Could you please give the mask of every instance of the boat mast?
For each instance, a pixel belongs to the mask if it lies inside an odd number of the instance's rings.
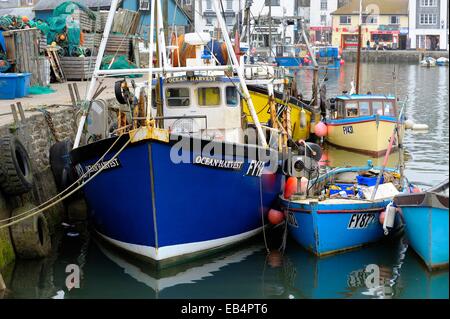
[[[157,106],[157,117],[163,118],[164,114],[165,101],[164,87],[165,69],[167,65],[167,58],[165,40],[165,33],[161,1],[160,0],[156,0],[156,13],[157,35],[157,48],[156,46],[157,62],[159,67],[162,68],[163,72],[159,73],[158,80],[156,88]],[[161,118],[158,122],[158,127],[163,129],[164,122]]]
[[[244,72],[243,68],[239,67],[239,62],[233,49],[226,25],[221,13],[219,0],[215,0],[213,1],[217,19],[227,47],[228,52],[231,57],[233,67],[236,71],[238,75],[242,89],[243,94],[246,101],[257,130],[260,141],[262,146],[267,148],[268,146],[267,141],[266,143],[265,135],[263,131],[252,101],[250,94],[245,81]]]
[[[155,11],[155,0],[151,0],[150,25],[150,30],[149,39],[150,37],[149,46],[149,58],[148,81],[148,85],[149,89],[147,94],[147,98],[148,104],[147,102],[146,119],[146,124],[148,127],[151,123],[152,113],[151,115],[152,107],[152,94],[153,72],[153,57],[154,41],[154,37],[155,31],[154,33]]]
[[[357,56],[356,75],[356,94],[359,94],[360,90],[360,66],[362,39],[362,0],[360,0],[359,22],[358,29],[358,39]]]
[[[272,5],[272,0],[269,0],[269,58],[272,57],[272,17],[271,13]]]
[[[103,35],[99,49],[97,58],[92,77],[86,97],[87,103],[91,103],[91,99],[92,99],[95,93],[95,89],[97,82],[96,71],[97,73],[100,69],[106,46],[112,26],[115,14],[119,4],[120,0],[112,0],[111,4]],[[85,123],[89,111],[89,107],[85,106],[79,123],[78,128],[73,147],[74,149],[79,146]]]

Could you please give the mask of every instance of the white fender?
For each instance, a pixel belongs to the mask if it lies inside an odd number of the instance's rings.
[[[384,234],[387,235],[389,234],[389,230],[393,228],[394,226],[395,221],[396,207],[393,206],[392,203],[389,203],[386,208],[385,218],[383,224],[383,226]]]

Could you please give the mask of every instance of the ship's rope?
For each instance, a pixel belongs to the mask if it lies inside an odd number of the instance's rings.
[[[60,193],[43,203],[39,205],[39,206],[15,216],[1,220],[0,219],[0,223],[9,222],[6,224],[0,225],[0,229],[8,227],[18,223],[42,212],[52,207],[61,202],[82,188],[107,167],[112,161],[116,159],[125,148],[131,141],[130,139],[126,142],[116,154],[109,160],[93,175],[83,182],[76,188],[69,192],[70,189],[81,182],[92,170],[94,168],[99,164],[114,146],[120,138],[117,138],[115,142],[111,146],[95,164],[90,167],[87,172],[82,175],[79,179]]]

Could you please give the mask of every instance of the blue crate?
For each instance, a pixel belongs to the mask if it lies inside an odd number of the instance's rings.
[[[349,184],[337,183],[330,186],[330,195],[331,195],[344,191],[349,195],[355,195],[354,185],[353,184]]]
[[[16,88],[16,98],[20,98],[29,95],[31,73],[19,73],[17,74],[18,78]]]
[[[0,73],[0,99],[15,99],[16,95],[17,80],[18,78],[17,74],[13,73]]]
[[[369,177],[358,175],[357,176],[357,181],[359,185],[373,186],[376,185],[377,178],[378,178],[377,176]],[[381,184],[385,183],[384,182],[384,176],[381,176],[380,183]]]

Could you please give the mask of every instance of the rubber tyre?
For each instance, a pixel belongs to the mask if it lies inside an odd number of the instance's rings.
[[[0,138],[0,188],[5,194],[14,196],[15,195],[20,195],[29,192],[33,186],[33,178],[29,156],[25,148],[18,138],[12,135]]]
[[[51,238],[47,221],[45,217],[42,213],[40,213],[11,226],[11,235],[17,256],[23,259],[34,259],[46,257],[51,253]],[[13,210],[12,217],[13,217],[37,207],[34,204],[26,203],[25,205]]]
[[[62,192],[63,191],[77,180],[77,174],[70,161],[70,152],[73,148],[73,144],[71,140],[67,139],[56,143],[50,148],[49,153],[49,160],[52,172],[54,177],[58,192]]]
[[[123,93],[122,88],[122,83],[125,81],[121,80],[120,81],[116,81],[114,87],[115,96],[118,102],[118,103],[123,104],[127,104],[127,101]]]

